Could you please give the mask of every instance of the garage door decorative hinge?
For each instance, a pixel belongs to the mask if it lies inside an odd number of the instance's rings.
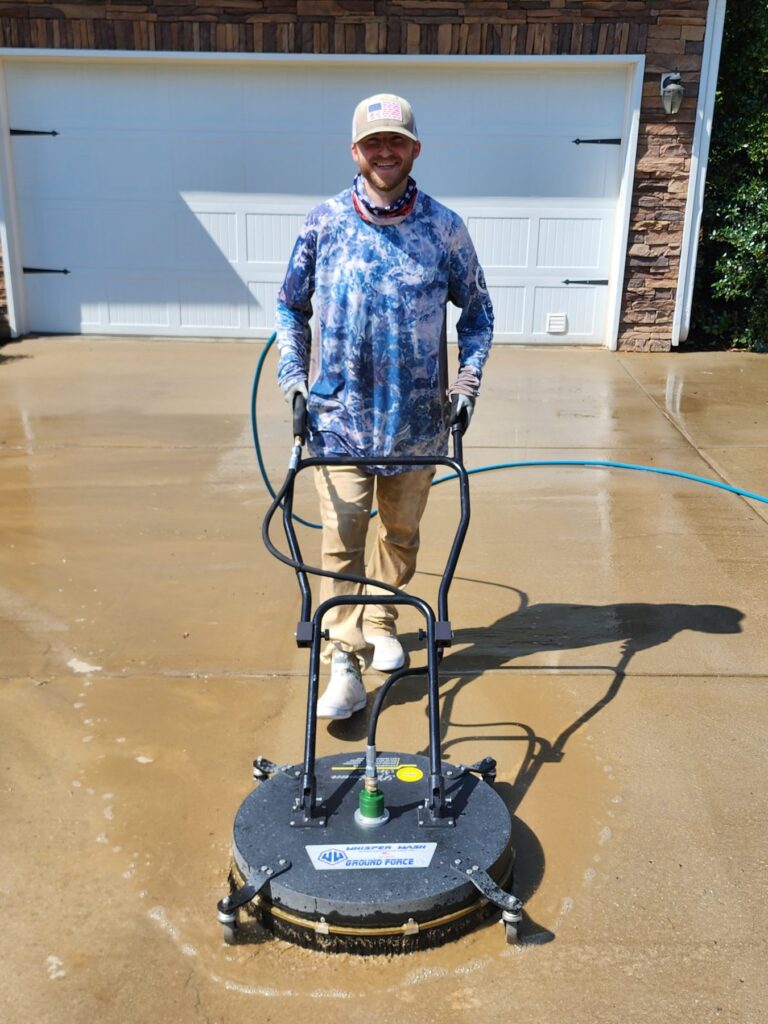
[[[585,285],[609,285],[609,279],[565,279],[562,283],[566,285],[578,284]]]
[[[619,138],[589,139],[575,138],[577,139],[572,140],[574,144],[579,145],[584,144],[607,145],[620,145],[623,139]]]
[[[23,273],[30,274],[60,274],[69,275],[70,271],[66,269],[38,268],[32,267],[22,267]]]
[[[54,130],[49,131],[41,130],[32,130],[18,129],[10,128],[10,136],[59,136],[58,132]]]

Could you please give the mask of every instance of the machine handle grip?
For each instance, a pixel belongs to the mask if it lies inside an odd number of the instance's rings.
[[[299,438],[302,445],[305,443],[307,430],[307,408],[306,397],[298,390],[293,397],[293,405],[292,409],[293,421],[293,436]]]
[[[454,394],[451,398],[451,403],[449,421],[449,425],[452,432],[458,432],[463,436],[469,425],[469,418],[466,408],[459,411],[458,404],[458,396]]]

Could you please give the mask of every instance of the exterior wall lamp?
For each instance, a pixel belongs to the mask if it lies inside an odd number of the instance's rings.
[[[660,83],[660,91],[665,112],[669,115],[677,114],[680,109],[685,92],[680,73],[676,69],[675,71],[662,73]]]

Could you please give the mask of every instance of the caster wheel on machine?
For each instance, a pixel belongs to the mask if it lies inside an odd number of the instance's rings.
[[[228,911],[219,906],[218,919],[222,927],[224,944],[232,945],[237,942],[239,928],[238,911]]]
[[[518,914],[515,919],[509,919],[504,912],[501,922],[504,928],[505,941],[507,945],[516,945],[520,943],[520,939],[519,930],[521,922],[521,918]]]

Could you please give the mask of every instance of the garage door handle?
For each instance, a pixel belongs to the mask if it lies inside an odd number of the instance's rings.
[[[585,285],[609,285],[609,279],[581,279],[577,280],[569,279],[565,279],[562,283],[566,285],[578,284]]]
[[[71,272],[67,269],[36,268],[32,267],[22,267],[23,273],[32,274],[62,274],[67,275]]]
[[[50,131],[18,129],[10,128],[10,136],[59,136],[58,132],[54,130]]]

